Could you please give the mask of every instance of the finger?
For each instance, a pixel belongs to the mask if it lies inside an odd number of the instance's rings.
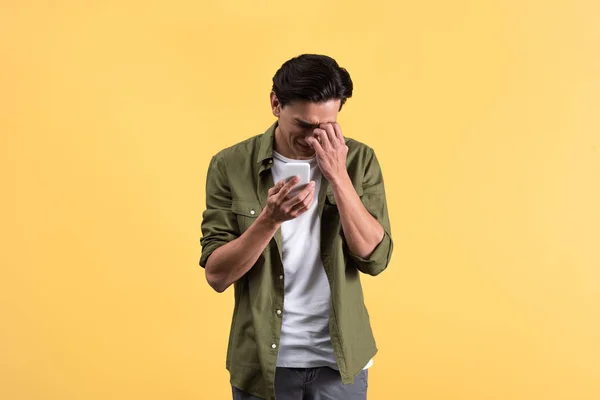
[[[336,122],[335,121],[332,125],[336,136],[340,144],[345,145],[345,139],[342,132],[340,125]]]
[[[268,195],[269,197],[274,195],[276,194],[280,191],[284,184],[285,183],[284,180],[280,180],[272,187],[268,190]]]
[[[318,128],[314,131],[322,147],[325,151],[329,151],[333,146],[333,143],[332,143],[326,130],[322,128]]]
[[[336,135],[336,133],[332,124],[328,123],[326,124],[321,124],[320,127],[322,129],[326,132],[327,138],[330,143],[332,148],[338,147],[337,146],[339,142],[339,141]]]
[[[328,151],[332,148],[332,146],[328,137],[327,133],[324,129],[318,128],[314,130],[315,137],[318,139],[319,143],[323,150]]]
[[[298,176],[294,176],[286,183],[282,187],[277,194],[278,201],[283,202],[288,194],[294,186],[298,183],[299,179],[299,177]]]
[[[290,212],[294,218],[302,214],[312,207],[310,206],[312,206],[314,199],[314,191],[312,191],[301,201],[294,206],[290,211]]]
[[[312,181],[304,187],[299,193],[290,199],[288,200],[286,205],[290,207],[291,208],[295,207],[298,203],[302,202],[307,196],[314,192],[315,185],[315,181]]]
[[[283,179],[279,181],[278,181],[273,187],[269,189],[268,194],[270,196],[271,196],[279,192],[283,186],[285,182]]]
[[[317,156],[321,156],[323,154],[324,150],[317,138],[313,137],[310,137],[306,139],[306,140],[309,145],[311,145],[317,154]]]

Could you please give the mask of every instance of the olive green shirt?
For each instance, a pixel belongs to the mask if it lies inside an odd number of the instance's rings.
[[[384,237],[367,259],[351,254],[345,241],[340,216],[332,190],[327,180],[323,177],[318,196],[318,211],[321,222],[321,258],[331,290],[329,327],[332,345],[343,384],[354,383],[354,378],[377,352],[368,312],[365,306],[359,272],[374,276],[380,274],[389,264],[393,248],[382,173],[373,149],[351,138],[344,138],[348,147],[347,170],[355,190],[368,211],[384,227]],[[282,322],[282,316],[275,311],[284,309],[284,268],[282,262],[282,237],[280,228],[251,269],[234,284],[235,302],[226,358],[226,368],[230,373],[230,384],[257,397],[270,400],[275,399],[274,382]],[[271,170],[276,121],[267,131],[217,153],[210,161],[206,184],[206,209],[203,214],[200,265],[204,268],[211,253],[221,246],[236,239],[250,227],[266,205],[268,191],[274,184]]]

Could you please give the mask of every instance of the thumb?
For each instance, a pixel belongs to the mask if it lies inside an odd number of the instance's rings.
[[[273,195],[279,192],[283,186],[284,186],[285,182],[283,179],[279,181],[272,187],[272,193]]]

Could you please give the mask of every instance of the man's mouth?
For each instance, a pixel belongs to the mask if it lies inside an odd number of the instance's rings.
[[[305,142],[297,141],[298,145],[305,150],[312,150],[312,147]]]

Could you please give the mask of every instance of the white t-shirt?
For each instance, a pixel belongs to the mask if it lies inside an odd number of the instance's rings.
[[[282,317],[282,326],[277,363],[277,367],[308,368],[327,366],[338,369],[330,338],[329,327],[330,303],[330,288],[321,259],[320,246],[321,227],[317,199],[322,177],[315,158],[308,160],[293,160],[273,151],[274,161],[272,172],[274,183],[284,178],[284,165],[288,162],[306,162],[310,165],[311,180],[315,182],[315,196],[310,209],[295,219],[284,222],[281,227],[282,237],[282,250],[285,279],[284,290],[284,307]],[[365,367],[371,367],[372,360]]]

